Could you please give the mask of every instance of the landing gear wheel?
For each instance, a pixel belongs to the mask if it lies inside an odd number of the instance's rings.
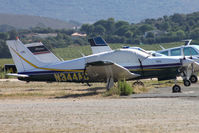
[[[181,92],[181,87],[178,85],[174,85],[172,88],[172,92],[174,93],[178,93]]]
[[[198,80],[197,76],[193,75],[192,74],[189,80],[192,82],[190,83],[196,83]]]
[[[133,83],[132,86],[144,86],[144,83],[140,81],[137,81]]]
[[[189,86],[191,85],[191,81],[189,80],[183,80],[184,86],[188,87]]]

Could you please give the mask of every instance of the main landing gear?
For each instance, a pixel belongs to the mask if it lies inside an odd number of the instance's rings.
[[[172,92],[175,93],[180,93],[181,91],[181,87],[178,85],[174,85],[172,88]]]
[[[183,80],[184,86],[186,86],[187,87],[191,85],[191,81],[186,79]]]
[[[180,93],[181,91],[181,87],[175,83],[175,84],[172,88],[172,92],[175,93]],[[186,86],[187,87],[191,85],[191,81],[186,79],[183,80],[184,86]]]
[[[188,87],[192,84],[190,83],[196,83],[198,79],[197,76],[193,75],[192,74],[190,78],[189,79],[191,80],[185,79],[183,79],[183,82],[184,86]],[[175,84],[172,88],[172,92],[174,93],[178,93],[181,92],[181,87],[180,86],[176,84],[176,80],[175,79]]]

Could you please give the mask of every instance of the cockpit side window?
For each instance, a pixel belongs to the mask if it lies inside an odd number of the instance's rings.
[[[184,50],[184,54],[185,56],[198,55],[197,51],[193,48],[191,47],[185,47]]]
[[[168,56],[168,51],[162,51],[164,52],[159,52],[162,54]]]
[[[181,49],[179,48],[175,49],[172,49],[171,52],[171,56],[181,56]]]

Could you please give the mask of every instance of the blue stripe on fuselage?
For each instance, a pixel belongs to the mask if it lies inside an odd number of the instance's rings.
[[[145,68],[158,68],[169,67],[180,66],[183,64],[181,63],[176,63],[172,64],[165,64],[151,65],[144,65],[142,66],[143,70]],[[124,68],[131,69],[139,69],[142,67],[138,66],[128,66]]]

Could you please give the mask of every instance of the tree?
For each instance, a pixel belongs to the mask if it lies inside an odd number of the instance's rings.
[[[105,30],[106,31],[104,27],[101,25],[97,25],[94,29],[94,34],[101,35],[105,34]]]
[[[80,31],[84,32],[88,35],[92,34],[93,32],[94,26],[92,25],[87,24],[83,24],[80,29]]]
[[[154,29],[151,25],[145,24],[141,26],[137,29],[142,33],[142,34],[146,32],[147,31],[153,30]]]
[[[148,32],[146,36],[146,38],[154,38],[154,36],[155,38],[154,33],[150,32]]]
[[[191,31],[190,35],[192,39],[198,39],[199,35],[199,28],[195,28],[195,29]]]
[[[124,35],[126,38],[131,38],[133,36],[133,32],[132,32],[128,30],[128,31],[125,32]]]
[[[129,23],[125,21],[119,21],[115,23],[115,27],[118,28],[122,27],[123,26],[129,26]]]
[[[94,22],[94,26],[100,25],[104,27],[106,32],[106,34],[112,34],[114,32],[115,28],[114,23],[115,25],[114,18],[110,18],[107,20],[100,20],[95,23]]]
[[[172,17],[171,15],[171,20],[176,23],[182,24],[185,20],[185,16],[183,14],[179,14],[178,13],[174,14]]]
[[[120,36],[124,36],[127,31],[129,31],[130,28],[128,27],[130,26],[124,25],[122,26],[116,30],[115,34]]]
[[[18,34],[16,30],[13,30],[9,31],[9,39],[11,40],[15,40],[18,35]]]
[[[3,40],[7,40],[9,37],[8,33],[0,33],[0,39]]]
[[[176,34],[180,41],[181,40],[184,38],[185,38],[185,34],[183,30],[178,30],[176,33]]]
[[[164,31],[168,31],[170,26],[168,22],[162,22],[164,23],[156,24],[156,27],[160,30]]]

